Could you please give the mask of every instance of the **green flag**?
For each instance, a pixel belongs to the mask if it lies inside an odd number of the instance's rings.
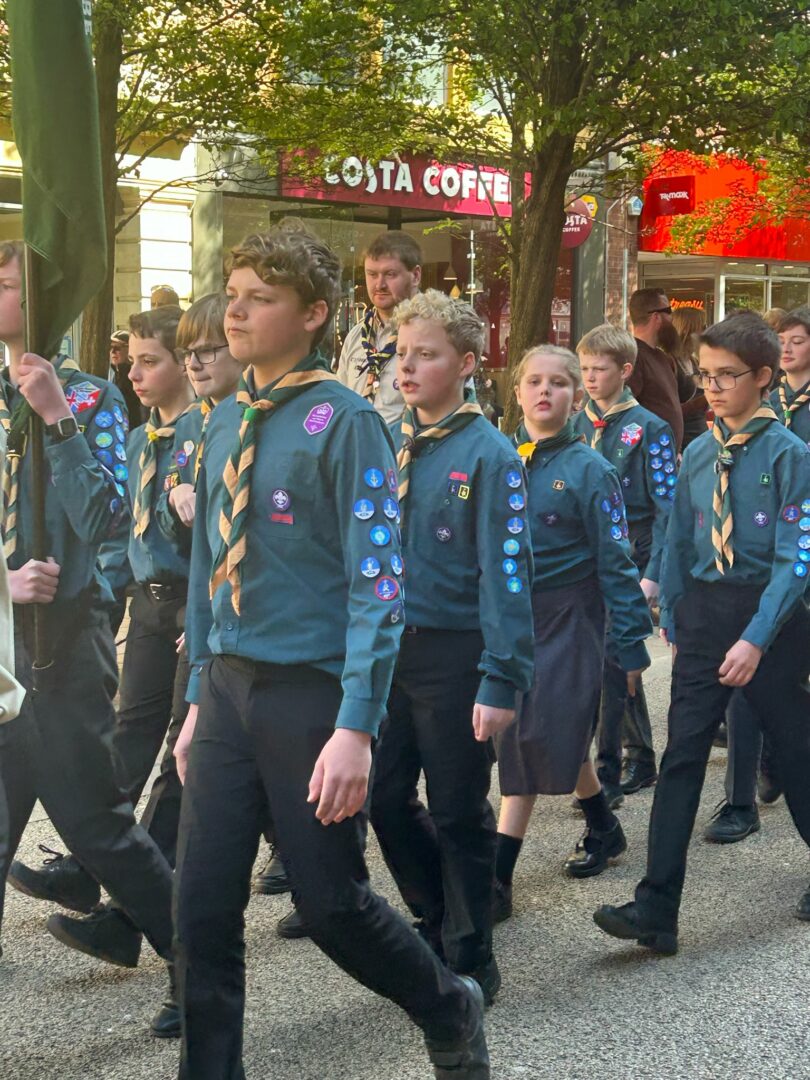
[[[28,347],[49,358],[57,352],[63,336],[106,278],[106,241],[101,179],[97,94],[88,32],[90,0],[7,0],[12,82],[12,118],[15,140],[22,162],[23,240],[40,258],[36,260],[36,280],[26,283],[36,314],[36,338]]]

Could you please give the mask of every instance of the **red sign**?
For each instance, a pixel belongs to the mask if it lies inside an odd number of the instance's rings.
[[[678,215],[691,212],[695,206],[695,177],[690,175],[660,178],[652,180],[647,188],[645,203],[651,213],[656,217]]]
[[[566,220],[563,228],[562,243],[563,248],[574,248],[580,246],[589,236],[593,227],[593,218],[588,204],[582,199],[577,199],[566,209]]]

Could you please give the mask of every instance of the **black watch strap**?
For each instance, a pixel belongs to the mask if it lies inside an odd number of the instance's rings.
[[[57,441],[63,441],[78,433],[79,429],[75,418],[72,414],[62,418],[55,423],[50,425],[46,425],[45,430],[51,438]]]

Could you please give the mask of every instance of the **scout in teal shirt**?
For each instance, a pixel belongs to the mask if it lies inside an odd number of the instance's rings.
[[[810,446],[810,308],[802,307],[788,313],[779,324],[779,336],[782,350],[780,366],[783,374],[782,382],[770,394],[770,402],[780,421],[806,444]]]
[[[455,1055],[488,1076],[480,991],[453,975],[403,919],[371,891],[363,857],[363,808],[371,762],[371,743],[384,714],[404,618],[395,457],[389,434],[374,407],[336,380],[318,349],[341,294],[339,262],[326,245],[292,221],[246,241],[232,253],[225,327],[231,353],[246,369],[237,394],[218,405],[211,416],[197,485],[187,630],[190,659],[202,668],[186,724],[176,749],[182,775],[187,759],[177,867],[177,941],[184,1020],[180,1078],[239,1073],[244,1001],[244,915],[258,843],[269,816],[295,888],[296,907],[313,940],[355,978],[404,1007],[425,1034],[429,1052]],[[474,1075],[464,1066],[458,1080]]]
[[[600,453],[588,447],[570,422],[571,408],[583,397],[579,359],[567,349],[544,344],[528,351],[515,372],[515,391],[525,419],[514,437],[529,473],[528,505],[535,559],[534,594],[535,673],[533,689],[522,700],[516,722],[499,737],[498,760],[502,798],[496,859],[496,900],[499,919],[510,915],[512,874],[537,795],[575,792],[585,815],[587,830],[564,867],[571,877],[589,877],[602,872],[627,846],[621,826],[610,808],[588,754],[601,695],[606,607],[611,615],[610,632],[629,690],[633,692],[641,670],[650,664],[644,641],[653,631],[648,609],[630,553],[621,485],[616,472]]]
[[[810,702],[806,688],[810,650],[810,616],[803,601],[810,555],[810,451],[780,424],[763,397],[779,357],[778,338],[759,316],[741,312],[710,328],[700,338],[700,374],[715,421],[713,430],[691,443],[685,454],[669,531],[661,584],[668,638],[677,640],[667,744],[652,810],[646,875],[637,888],[635,903],[597,910],[597,924],[612,936],[634,939],[664,954],[677,950],[678,916],[688,847],[712,741],[734,689],[738,687],[761,720],[774,752],[790,812],[803,839],[810,845]],[[810,918],[810,889],[800,900],[797,915]]]
[[[472,308],[433,289],[400,304],[393,317],[397,330],[397,377],[407,406],[402,421],[393,427],[399,466],[399,510],[402,516],[407,622],[375,765],[370,815],[388,865],[405,900],[422,929],[453,970],[474,975],[491,1003],[501,983],[492,948],[494,820],[487,798],[492,760],[489,738],[514,720],[516,693],[529,688],[532,670],[531,579],[531,533],[527,516],[525,474],[515,448],[487,422],[477,404],[465,399],[464,385],[480,358],[485,328]],[[417,782],[424,771],[429,793],[427,811],[418,800]]]

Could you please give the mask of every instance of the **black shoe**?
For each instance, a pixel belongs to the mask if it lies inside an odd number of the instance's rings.
[[[761,771],[757,783],[758,797],[763,804],[769,805],[777,801],[783,793],[782,786],[776,778],[766,773]]]
[[[307,928],[297,909],[293,908],[290,913],[281,919],[277,924],[276,928],[278,936],[287,939],[294,939],[305,938],[309,936]]]
[[[602,788],[610,810],[616,810],[624,803],[624,794],[620,785],[609,783],[602,781]]]
[[[635,903],[629,903],[619,907],[604,905],[596,910],[593,917],[596,924],[602,931],[614,937],[625,940],[632,940],[662,955],[674,955],[678,949],[677,932],[654,927],[640,913]]]
[[[796,917],[804,921],[810,921],[810,885],[799,899],[795,912]]]
[[[727,748],[728,744],[728,731],[726,722],[724,720],[719,726],[713,740],[714,747]]]
[[[179,1038],[181,1034],[181,1027],[180,1012],[177,997],[174,966],[171,962],[167,964],[169,971],[169,994],[151,1020],[150,1027],[151,1033],[158,1038]]]
[[[492,915],[493,923],[496,924],[506,921],[511,917],[513,912],[512,897],[512,887],[495,878],[494,881],[492,905]]]
[[[757,806],[734,806],[724,801],[717,808],[712,819],[703,832],[706,841],[722,844],[738,842],[760,829],[760,821]]]
[[[587,829],[571,856],[565,861],[564,868],[569,877],[584,878],[601,874],[607,867],[610,860],[616,858],[626,850],[627,842],[620,824],[618,820],[611,830],[602,832],[592,829]]]
[[[111,964],[134,969],[138,963],[143,935],[119,909],[102,907],[92,914],[82,918],[59,914],[51,915],[45,924],[50,933],[65,945]]]
[[[657,781],[657,773],[654,763],[631,760],[626,760],[623,766],[620,786],[625,795],[634,794],[644,788],[652,786]]]
[[[490,1080],[490,1063],[484,1028],[484,1002],[483,993],[478,983],[471,976],[460,976],[470,995],[470,1026],[466,1035],[450,1042],[425,1039],[426,1045],[436,1080]]]
[[[278,895],[290,892],[292,887],[291,882],[280,857],[277,852],[273,851],[265,866],[256,876],[253,889],[254,893],[265,895]]]
[[[482,990],[485,1008],[491,1007],[497,994],[501,987],[502,981],[499,968],[493,955],[487,964],[470,973],[472,978],[476,981]]]
[[[40,844],[39,849],[48,855],[41,868],[34,869],[17,860],[13,860],[7,881],[17,890],[31,897],[56,903],[65,908],[87,915],[100,903],[100,887],[72,856],[60,853]]]

